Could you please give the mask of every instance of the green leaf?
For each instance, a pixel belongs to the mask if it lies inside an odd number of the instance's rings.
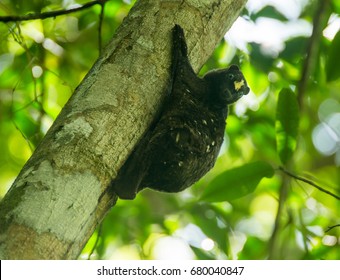
[[[309,37],[299,36],[301,37],[296,37],[289,39],[285,42],[285,47],[280,54],[280,58],[281,58],[295,65],[295,67],[298,67],[297,62],[301,61],[301,56],[305,53],[307,45],[309,41]],[[300,69],[299,67],[299,71],[301,71]]]
[[[228,170],[220,174],[214,178],[208,188],[206,188],[201,198],[203,200],[211,202],[218,202],[240,198],[253,192],[260,181],[265,177],[269,178],[273,176],[274,171],[271,165],[265,162],[261,161],[257,161],[243,165],[243,166]]]
[[[254,42],[250,42],[249,45],[251,49],[250,57],[250,61],[253,66],[259,70],[265,73],[269,73],[273,68],[273,66],[276,60],[276,58],[264,53],[260,44]]]
[[[267,253],[265,249],[266,247],[266,242],[257,237],[251,236],[249,236],[243,248],[239,254],[239,260],[256,260],[265,259]]]
[[[340,59],[340,52],[339,54],[340,46],[340,31],[338,31],[333,40],[329,50],[327,59],[326,63],[326,67],[327,81],[333,81],[339,78],[340,78],[340,68],[338,63]]]
[[[294,152],[296,147],[299,122],[299,106],[295,94],[289,88],[285,88],[280,91],[278,101],[276,113],[276,120],[275,125],[276,131],[276,135],[277,151],[281,161],[284,165],[291,158]]]
[[[285,22],[287,21],[287,17],[286,17],[278,10],[274,6],[268,5],[263,8],[258,12],[256,14],[252,14],[251,17],[252,20],[255,21],[259,18],[270,18],[275,19],[280,21]]]
[[[197,257],[198,260],[216,260],[216,259],[213,255],[206,251],[202,249],[194,247],[195,246],[191,246],[190,245],[191,249]]]
[[[333,0],[332,3],[332,4],[334,8],[334,13],[336,13],[340,14],[340,2],[337,0]]]

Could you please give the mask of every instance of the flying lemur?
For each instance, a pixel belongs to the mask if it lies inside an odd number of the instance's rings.
[[[198,77],[192,68],[188,58],[186,43],[183,30],[178,24],[172,30],[173,41],[172,46],[171,86],[170,93],[158,120],[138,144],[118,173],[116,178],[111,182],[112,190],[122,199],[133,199],[140,190],[147,188],[167,192],[178,192],[183,190],[195,183],[213,167],[219,152],[223,140],[228,112],[228,105],[233,103],[249,92],[249,88],[243,75],[237,66],[232,64],[229,68],[209,71],[203,78]]]

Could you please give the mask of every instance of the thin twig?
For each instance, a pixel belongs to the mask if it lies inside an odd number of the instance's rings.
[[[91,7],[98,4],[102,5],[103,3],[107,1],[108,0],[95,0],[97,1],[93,1],[86,3],[80,7],[70,9],[66,10],[60,10],[52,11],[41,13],[33,14],[31,13],[26,15],[18,16],[13,15],[9,16],[0,16],[0,22],[5,22],[3,23],[12,22],[25,21],[39,19],[44,19],[72,13],[80,11]]]
[[[331,230],[336,227],[340,227],[340,224],[339,224],[332,226],[328,227],[328,229],[324,232],[326,233],[330,231]]]
[[[98,31],[98,41],[99,55],[101,54],[102,48],[102,26],[104,15],[104,10],[106,1],[103,1],[101,4],[101,11],[99,16]]]
[[[301,78],[298,85],[298,101],[301,108],[303,104],[303,97],[309,82],[310,77],[313,73],[318,59],[319,48],[325,21],[327,20],[327,15],[328,9],[330,5],[330,0],[319,0],[318,6],[316,10],[313,22],[313,29],[312,34],[309,40],[306,52],[306,58],[303,65],[302,73]]]
[[[281,218],[284,208],[285,203],[287,199],[288,193],[289,182],[287,176],[284,176],[284,178],[280,188],[278,207],[276,215],[273,229],[268,245],[269,246],[268,251],[268,259],[275,259],[278,257],[277,252],[279,251],[277,248],[277,243],[279,231],[281,227]]]
[[[337,195],[321,187],[312,181],[294,174],[280,166],[279,169],[280,170],[286,174],[298,180],[306,183],[329,195],[337,199],[338,200],[340,200],[340,196]]]
[[[95,250],[96,249],[99,242],[100,236],[101,238],[102,226],[102,222],[99,226],[95,242],[88,255],[88,260],[90,260]]]

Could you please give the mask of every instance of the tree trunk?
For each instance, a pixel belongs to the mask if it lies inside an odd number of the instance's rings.
[[[162,1],[140,0],[135,5],[121,25],[101,56],[78,87],[32,156],[22,170],[0,205],[0,259],[75,259],[95,229],[110,208],[114,205],[116,198],[106,192],[108,185],[152,121],[161,105],[167,85],[169,74],[171,42],[171,30],[175,23],[181,24],[186,33],[191,63],[197,72],[224,34],[238,16],[246,1],[222,0],[166,0]]]

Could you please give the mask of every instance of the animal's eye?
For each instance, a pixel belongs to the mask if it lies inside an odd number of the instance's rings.
[[[227,75],[227,76],[229,80],[233,80],[234,78],[234,74],[230,73]]]

